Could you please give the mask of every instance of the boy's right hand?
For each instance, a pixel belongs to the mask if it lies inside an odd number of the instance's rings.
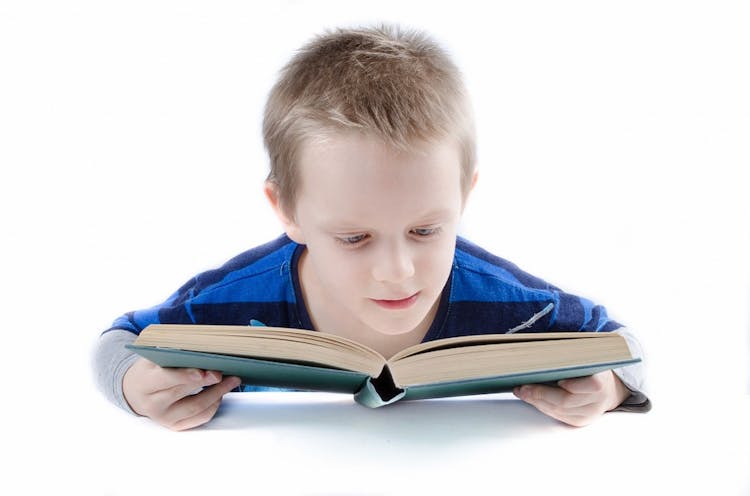
[[[186,430],[206,423],[214,416],[221,402],[223,395],[240,385],[241,380],[237,377],[229,377],[223,378],[220,372],[189,368],[163,368],[144,358],[140,358],[128,369],[123,379],[123,393],[127,402],[136,413],[150,418],[156,422],[173,430]],[[207,388],[195,394],[191,394],[203,387]]]

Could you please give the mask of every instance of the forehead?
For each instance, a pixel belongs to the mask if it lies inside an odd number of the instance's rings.
[[[401,150],[387,144],[377,138],[360,133],[345,133],[328,135],[304,142],[301,147],[298,164],[299,176],[304,179],[326,179],[330,182],[342,182],[352,179],[359,180],[366,178],[395,181],[407,177],[420,178],[427,181],[434,179],[455,179],[460,182],[461,165],[459,145],[452,139],[414,142],[408,150]]]
[[[415,143],[409,151],[395,149],[376,138],[360,134],[353,133],[335,135],[303,144],[299,158],[299,172],[300,182],[296,201],[317,212],[328,211],[330,216],[335,215],[357,218],[379,212],[395,215],[415,214],[421,210],[453,209],[457,201],[460,210],[461,198],[461,171],[459,146],[452,140],[440,140]]]

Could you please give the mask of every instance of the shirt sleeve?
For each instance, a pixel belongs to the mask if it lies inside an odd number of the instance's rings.
[[[149,308],[126,313],[115,319],[111,327],[105,331],[105,334],[114,330],[124,330],[136,335],[149,325],[161,323],[161,315],[165,313],[168,314],[168,319],[170,323],[182,323],[187,324],[194,323],[185,308],[185,303],[193,292],[191,284],[186,284],[173,294],[162,303]]]
[[[553,286],[549,287],[556,304],[549,324],[550,330],[556,330],[590,332],[608,332],[622,328],[622,324],[610,319],[605,307],[595,303],[586,298],[564,292]]]
[[[138,359],[138,355],[125,348],[126,344],[132,343],[137,335],[126,330],[112,330],[101,335],[94,352],[92,364],[97,387],[103,393],[107,399],[129,413],[135,414],[125,399],[122,384],[124,375],[133,363]]]
[[[648,412],[651,408],[651,401],[647,395],[648,391],[648,387],[646,381],[646,364],[641,345],[633,332],[629,328],[621,327],[613,332],[623,335],[634,358],[641,358],[641,362],[612,370],[615,374],[631,392],[631,395],[613,411],[623,411],[643,413]]]

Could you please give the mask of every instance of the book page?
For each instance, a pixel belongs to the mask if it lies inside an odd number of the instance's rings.
[[[202,325],[154,324],[143,330],[134,344],[145,346],[152,346],[282,361],[296,361],[333,367],[367,373],[368,375],[379,374],[385,362],[381,355],[367,347],[348,339],[330,334],[306,330],[270,327]]]
[[[464,336],[451,338],[447,338],[423,343],[407,348],[391,357],[388,363],[392,363],[403,358],[440,349],[449,348],[455,348],[465,346],[473,346],[485,344],[495,344],[519,342],[584,338],[597,337],[606,337],[611,333],[585,332],[551,332],[547,333],[524,333],[502,334],[487,334]]]
[[[631,360],[632,356],[622,335],[606,333],[612,337],[605,339],[566,339],[508,340],[503,343],[485,343],[469,346],[445,347],[404,357],[389,365],[398,384],[402,386],[448,381],[453,381],[510,374],[526,373],[541,370],[554,370],[585,365],[603,364]]]

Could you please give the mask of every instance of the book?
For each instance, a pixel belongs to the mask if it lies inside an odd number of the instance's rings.
[[[349,339],[322,332],[288,328],[210,325],[151,324],[127,348],[163,367],[184,367],[219,371],[226,375],[238,376],[247,384],[303,390],[348,393],[360,404],[374,408],[400,401],[481,394],[511,391],[516,386],[533,383],[551,383],[562,379],[586,376],[641,361],[632,356],[624,338],[616,333],[575,332],[484,334],[442,339],[411,346],[387,359],[374,350]]]

